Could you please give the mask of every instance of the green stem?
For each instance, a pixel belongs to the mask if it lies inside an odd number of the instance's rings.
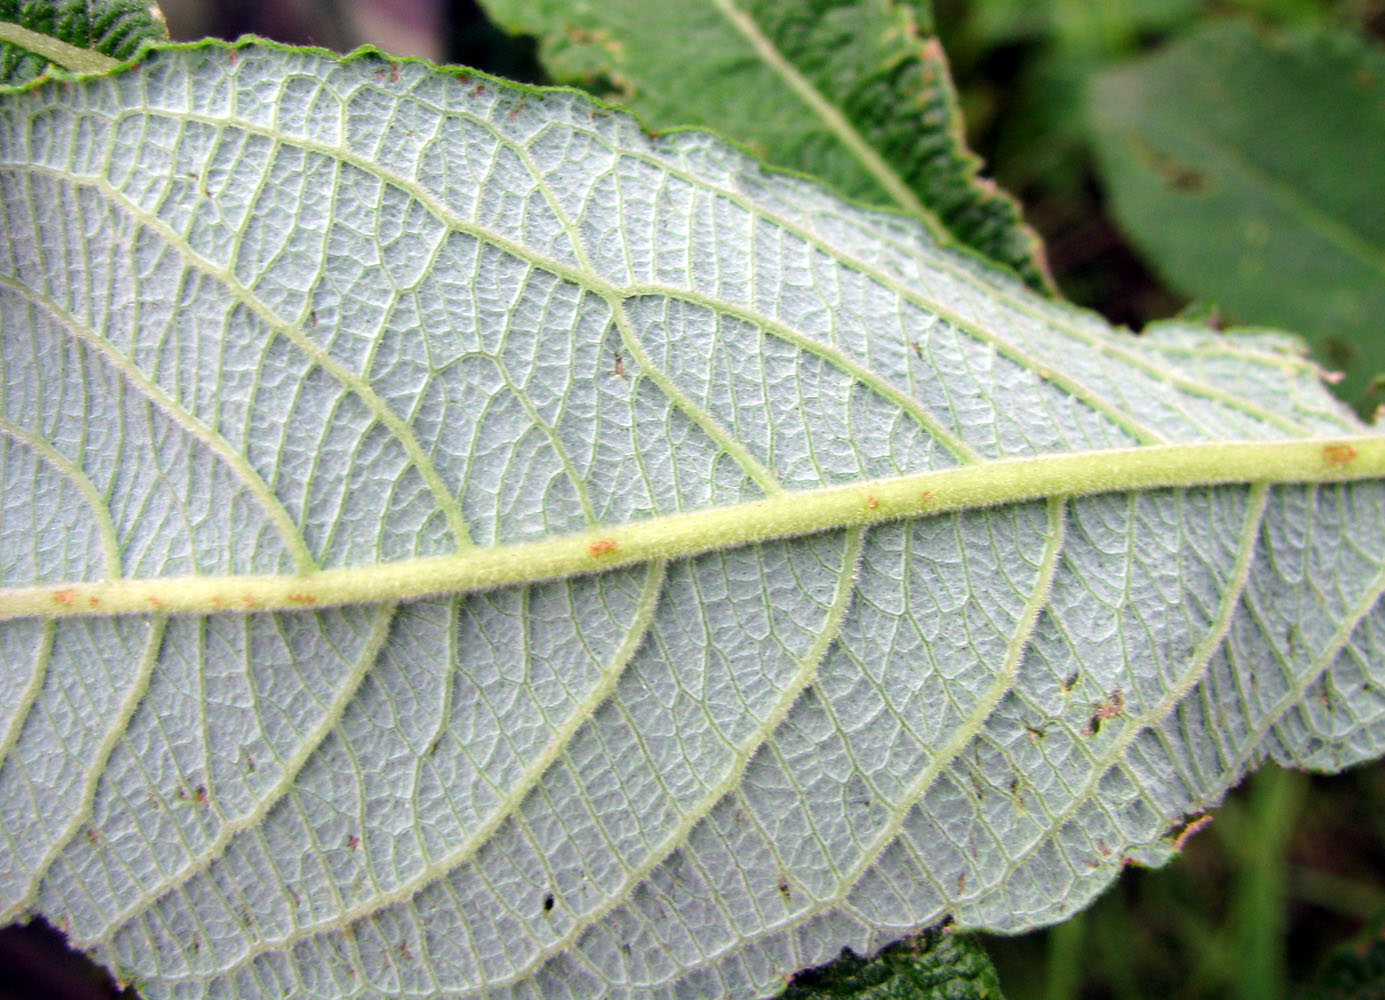
[[[506,543],[452,555],[279,575],[130,579],[57,583],[0,590],[0,619],[145,612],[198,613],[295,609],[417,598],[527,584],[817,533],[1053,497],[1207,485],[1328,483],[1385,478],[1385,434],[1328,439],[1190,443],[1010,459],[773,496],[752,502],[655,517],[527,542]]]
[[[1238,870],[1232,890],[1230,921],[1237,956],[1231,982],[1235,995],[1248,1000],[1278,1000],[1283,996],[1286,977],[1284,946],[1289,894],[1289,869],[1286,850],[1297,823],[1307,782],[1303,774],[1270,767],[1253,776],[1243,835],[1227,846]]]
[[[1083,983],[1084,956],[1086,944],[1086,926],[1087,914],[1082,911],[1049,931],[1049,943],[1047,965],[1047,984],[1045,996],[1048,1000],[1078,1000]]]
[[[0,40],[31,52],[71,72],[78,73],[102,73],[111,71],[119,65],[119,61],[96,51],[75,46],[46,35],[7,21],[0,21]]]

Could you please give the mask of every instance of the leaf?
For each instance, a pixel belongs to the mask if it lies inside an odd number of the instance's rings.
[[[810,180],[774,174],[719,138],[687,130],[651,140],[633,119],[571,91],[542,92],[378,55],[209,43],[154,51],[112,76],[46,80],[0,96],[0,920],[41,913],[146,996],[771,995],[796,970],[942,923],[1012,932],[1065,918],[1133,862],[1158,864],[1174,852],[1180,827],[1263,758],[1330,770],[1380,754],[1385,708],[1385,438],[1332,400],[1290,339],[1166,326],[1135,339],[932,241],[915,221],[850,205]]]
[[[98,53],[116,60],[129,59],[146,42],[168,41],[167,25],[158,6],[148,0],[46,0],[0,0],[0,83],[17,84],[36,77],[50,66],[50,60],[68,69],[107,69],[107,60],[82,62],[82,49],[89,54]]]
[[[1235,24],[1217,22],[1159,53],[1100,75],[1091,91],[1090,108],[1102,176],[1122,225],[1165,278],[1186,294],[1217,301],[1238,320],[1301,330],[1313,343],[1317,356],[1347,376],[1340,387],[1341,396],[1364,410],[1371,376],[1385,367],[1385,344],[1380,317],[1385,314],[1385,206],[1379,179],[1385,175],[1385,52],[1341,34],[1317,34],[1270,42]]]
[[[1038,235],[1024,223],[1016,200],[979,175],[981,161],[966,147],[961,116],[943,50],[933,31],[931,5],[925,0],[826,0],[786,4],[771,0],[711,0],[653,5],[635,0],[604,0],[598,5],[552,0],[484,0],[487,13],[509,31],[540,36],[540,58],[554,79],[576,83],[633,109],[655,130],[690,125],[710,127],[753,148],[773,163],[824,179],[848,196],[906,211],[982,254],[1015,270],[1035,289],[1053,291]]]
[[[1385,996],[1385,942],[1378,937],[1337,947],[1310,986],[1298,992],[1299,1000],[1377,1000]]]
[[[995,970],[981,945],[969,937],[934,931],[890,946],[868,959],[847,953],[826,966],[800,974],[781,995],[780,1000],[947,1000],[1003,1000]]]

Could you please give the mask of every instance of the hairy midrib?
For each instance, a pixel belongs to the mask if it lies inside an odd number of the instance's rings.
[[[1282,441],[1203,442],[1015,458],[777,495],[755,501],[667,515],[528,541],[507,543],[451,555],[279,575],[242,575],[77,581],[0,589],[0,619],[131,613],[203,613],[300,609],[419,598],[533,583],[839,529],[1047,498],[1134,490],[1240,484],[1296,484],[1385,479],[1385,434]]]

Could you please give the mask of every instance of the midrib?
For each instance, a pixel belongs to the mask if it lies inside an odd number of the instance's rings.
[[[1385,479],[1385,434],[1284,441],[1200,442],[1008,459],[777,495],[755,501],[662,516],[524,542],[509,543],[447,555],[293,574],[154,578],[54,583],[0,590],[0,619],[134,613],[201,613],[293,610],[411,599],[528,584],[834,530],[1061,496],[1084,496],[1110,492],[1217,485],[1317,483]]]
[[[776,44],[762,32],[754,20],[730,0],[712,0],[713,4],[733,28],[749,42],[757,57],[791,89],[873,178],[901,208],[923,220],[935,235],[946,234],[946,229],[903,179],[869,143],[837,106],[833,103],[785,57]]]

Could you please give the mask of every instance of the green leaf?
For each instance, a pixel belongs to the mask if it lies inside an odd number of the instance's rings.
[[[1012,932],[1066,918],[1131,864],[1166,860],[1182,825],[1264,758],[1329,770],[1379,755],[1385,734],[1385,439],[1333,400],[1288,338],[1166,326],[1135,339],[933,241],[915,221],[850,205],[813,181],[776,174],[713,135],[684,131],[651,140],[633,119],[571,91],[541,92],[383,56],[213,44],[160,50],[111,76],[46,80],[0,97],[0,920],[41,913],[146,996],[771,995],[796,970],[942,923]]]
[[[936,1000],[1003,1000],[995,970],[981,945],[970,937],[933,931],[887,947],[868,959],[848,952],[826,966],[800,974],[780,996],[780,1000]]]
[[[1053,290],[1038,237],[1022,220],[1016,201],[979,175],[980,160],[965,147],[962,120],[943,51],[933,32],[931,4],[904,0],[820,0],[787,4],[772,0],[698,0],[669,4],[608,0],[595,4],[553,0],[484,0],[488,13],[509,31],[539,36],[541,58],[553,79],[574,82],[635,110],[655,130],[687,125],[710,127],[749,146],[773,163],[824,179],[848,196],[911,213],[987,257],[1014,269],[1035,289]]]
[[[1385,997],[1385,941],[1377,936],[1358,944],[1343,945],[1334,952],[1312,984],[1297,994],[1300,1000],[1380,1000]]]
[[[53,63],[70,70],[108,70],[115,61],[131,58],[144,43],[168,40],[168,30],[162,13],[152,0],[41,0],[0,0],[0,84],[15,84],[37,77]]]
[[[1339,389],[1345,399],[1364,409],[1370,377],[1385,365],[1385,204],[1379,179],[1385,175],[1385,52],[1343,35],[1323,34],[1271,42],[1235,24],[1218,22],[1157,54],[1101,75],[1091,91],[1090,108],[1103,179],[1122,225],[1168,281],[1187,294],[1220,303],[1236,320],[1294,328],[1309,337],[1319,358],[1347,375]]]

